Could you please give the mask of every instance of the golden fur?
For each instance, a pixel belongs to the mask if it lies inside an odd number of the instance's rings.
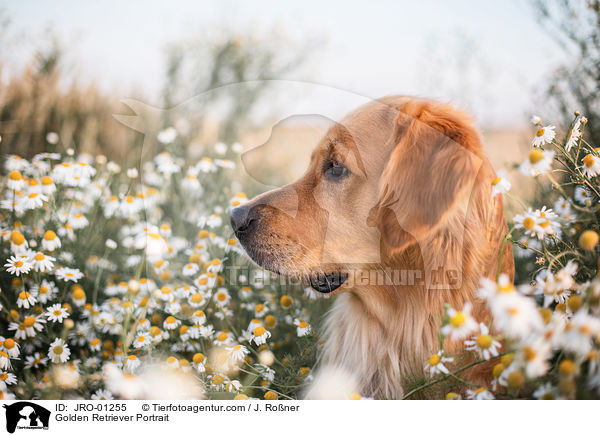
[[[291,185],[260,195],[244,206],[244,215],[237,218],[238,236],[250,256],[261,266],[282,274],[307,278],[315,274],[328,280],[334,274],[353,275],[330,293],[338,294],[327,318],[320,364],[340,367],[357,377],[361,394],[378,398],[402,398],[411,378],[422,376],[427,358],[439,348],[438,336],[445,303],[459,309],[468,301],[473,304],[473,314],[478,321],[489,322],[489,315],[475,294],[480,277],[496,277],[500,247],[507,230],[501,196],[491,196],[491,183],[496,175],[483,153],[479,135],[469,119],[449,105],[406,97],[386,97],[357,109],[331,128],[314,151],[306,174]],[[355,279],[362,274],[381,273],[388,279],[395,271],[407,271],[418,278],[400,283]],[[490,365],[461,374],[476,384],[490,378]],[[338,179],[327,175],[328,162],[344,165],[349,174]],[[507,245],[500,269],[512,276],[514,268],[511,250]],[[450,352],[458,350],[462,345],[447,342],[443,347]],[[249,225],[239,227],[240,220]]]

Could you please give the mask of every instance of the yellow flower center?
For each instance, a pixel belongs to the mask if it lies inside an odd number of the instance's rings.
[[[15,341],[13,339],[9,338],[4,341],[4,347],[8,349],[12,349],[15,345]]]
[[[588,154],[583,158],[583,162],[586,167],[589,168],[593,166],[594,164],[594,156],[590,154]]]
[[[34,257],[35,260],[37,261],[41,261],[45,259],[45,255],[41,253],[37,253]]]
[[[538,149],[533,149],[529,154],[529,160],[531,164],[535,164],[542,160],[544,156],[542,151]]]
[[[523,227],[528,230],[530,230],[534,227],[535,223],[535,221],[530,217],[526,217],[523,221]]]
[[[531,347],[527,346],[526,345],[523,349],[523,353],[526,361],[529,362],[533,361],[536,358],[537,354]]]
[[[23,323],[25,326],[26,327],[32,327],[35,323],[36,320],[35,319],[33,316],[29,316],[24,319]]]
[[[281,297],[280,302],[280,303],[283,308],[287,308],[291,307],[292,303],[292,301],[291,297],[285,295]]]
[[[492,185],[495,186],[503,179],[501,177],[497,177],[492,181]]]
[[[487,334],[482,334],[477,337],[476,342],[477,346],[482,349],[486,349],[490,347],[491,347],[493,341],[491,336]]]
[[[266,330],[263,326],[259,326],[254,329],[254,336],[259,337],[265,334]]]
[[[435,366],[439,364],[441,362],[441,358],[439,355],[435,354],[436,355],[432,355],[429,359],[429,363],[431,366]]]
[[[44,239],[50,241],[54,240],[56,237],[56,235],[54,231],[48,230],[50,231],[46,231],[44,235]]]
[[[166,319],[166,323],[169,324],[174,324],[176,321],[175,317],[171,316],[168,316]]]
[[[25,239],[23,235],[19,232],[15,230],[16,231],[12,231],[11,234],[10,239],[13,244],[18,245],[22,245],[25,241]]]
[[[58,345],[54,347],[53,350],[56,355],[61,355],[63,352],[63,347],[59,345]]]
[[[220,332],[218,336],[217,334],[217,340],[220,341],[225,341],[227,338],[227,334],[223,332],[221,332],[221,334]]]
[[[543,135],[545,131],[544,128],[541,128],[537,130],[536,135],[538,137],[544,136]]]
[[[461,312],[457,312],[455,315],[450,318],[450,324],[455,327],[458,327],[462,325],[466,320],[466,319],[465,315]]]
[[[18,181],[22,179],[22,176],[20,172],[18,171],[11,171],[9,174],[9,178],[14,181]]]
[[[196,293],[192,295],[191,298],[192,303],[198,304],[202,302],[203,298],[202,294]]]
[[[15,268],[16,267],[19,268],[23,266],[23,262],[22,261],[18,261],[14,263]]]

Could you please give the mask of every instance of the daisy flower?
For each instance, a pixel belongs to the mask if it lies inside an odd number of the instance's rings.
[[[476,351],[482,359],[488,360],[492,357],[498,356],[499,352],[498,350],[501,346],[500,342],[496,341],[489,333],[489,329],[484,323],[480,323],[480,330],[479,334],[472,337],[471,340],[466,340],[464,345],[467,345],[467,350]]]
[[[38,352],[36,352],[32,355],[28,356],[25,357],[25,367],[28,368],[38,368],[47,364],[48,358]]]
[[[536,286],[534,290],[534,295],[543,295],[544,300],[543,305],[547,307],[554,302],[561,303],[565,303],[570,293],[570,289],[576,288],[576,283],[573,277],[577,272],[578,268],[576,263],[570,260],[565,267],[555,273],[548,270],[541,271],[536,277]]]
[[[42,207],[44,202],[48,202],[48,197],[42,194],[36,192],[32,192],[26,196],[22,197],[22,208],[25,210],[30,210]]]
[[[516,292],[498,293],[491,297],[488,301],[490,307],[496,323],[505,336],[519,338],[527,336],[533,332],[537,332],[541,331],[543,324],[538,308],[533,300]]]
[[[293,322],[296,327],[296,329],[298,337],[300,337],[305,336],[310,333],[310,325],[305,321],[301,319],[297,319]]]
[[[592,349],[594,340],[600,333],[600,319],[590,315],[582,311],[580,311],[573,316],[573,318],[565,325],[563,334],[558,339],[559,344],[566,350],[576,353],[581,356],[586,356]]]
[[[28,258],[24,256],[12,256],[6,261],[8,262],[4,265],[8,272],[17,276],[23,275],[24,274],[28,274],[33,266],[29,261],[28,263]]]
[[[226,288],[219,288],[215,294],[214,295],[214,299],[219,306],[223,306],[226,305],[230,301],[231,297]]]
[[[68,318],[69,314],[66,308],[62,307],[60,303],[55,303],[57,304],[52,305],[47,308],[46,315],[49,321],[57,322],[62,323],[64,319]]]
[[[229,345],[234,340],[233,335],[231,332],[221,331],[216,334],[214,341],[215,345]]]
[[[591,178],[597,176],[600,172],[600,157],[594,154],[588,154],[582,159],[583,164],[580,168],[582,169],[584,176]]]
[[[23,235],[23,234],[16,230],[13,230],[10,234],[9,239],[11,243],[11,251],[16,255],[24,255],[27,251],[29,244]]]
[[[87,227],[89,223],[88,219],[81,213],[77,213],[69,217],[68,224],[75,230],[81,229]]]
[[[593,200],[593,196],[589,190],[585,187],[581,185],[579,185],[575,187],[574,194],[574,199],[579,203],[584,205],[592,201]]]
[[[16,358],[18,357],[20,352],[19,349],[19,345],[14,339],[10,338],[9,338],[2,341],[2,349],[6,351],[10,358]]]
[[[253,338],[252,338],[256,345],[266,344],[267,339],[271,337],[271,333],[262,326],[257,326],[253,331]]]
[[[105,389],[99,389],[92,394],[91,397],[92,400],[112,400],[115,398],[114,397],[111,392]]]
[[[508,179],[505,171],[500,169],[497,173],[497,177],[491,182],[492,188],[492,196],[496,196],[498,194],[502,194],[509,191],[512,185]]]
[[[537,237],[542,240],[545,233],[544,229],[541,225],[541,217],[530,209],[521,215],[516,215],[513,219],[514,224],[516,229],[524,229],[526,235],[530,237]]]
[[[187,263],[183,268],[182,272],[184,276],[190,276],[197,275],[195,274],[199,271],[199,267],[198,264],[194,263]]]
[[[158,132],[157,136],[157,140],[161,143],[166,145],[171,143],[176,139],[177,135],[177,130],[173,127],[168,127]]]
[[[31,260],[33,267],[34,271],[47,272],[51,271],[54,265],[53,263],[56,259],[54,257],[46,255],[38,251]]]
[[[34,305],[37,301],[36,299],[30,292],[26,291],[21,291],[18,296],[17,302],[17,306],[20,308],[28,309]]]
[[[23,322],[19,323],[10,323],[8,329],[16,331],[15,335],[16,339],[25,339],[29,337],[34,337],[37,333],[43,331],[43,325],[46,321],[39,316],[31,316],[31,315],[24,318]]]
[[[14,191],[18,191],[23,189],[25,184],[24,180],[20,172],[15,170],[9,173],[8,178],[7,185],[9,189]]]
[[[203,192],[202,187],[196,175],[189,171],[186,176],[181,183],[182,188],[191,193],[199,195]]]
[[[54,298],[58,291],[58,289],[54,283],[50,281],[44,279],[39,287],[33,287],[31,291],[36,297],[38,301],[45,304],[46,303]]]
[[[130,355],[125,359],[124,368],[130,372],[134,372],[141,364],[140,360],[134,355]]]
[[[5,391],[7,390],[9,385],[15,384],[17,381],[17,379],[15,375],[11,373],[5,372],[0,372],[0,390]]]
[[[581,137],[581,127],[587,122],[586,118],[582,116],[578,116],[575,121],[571,130],[569,133],[568,138],[565,144],[565,148],[566,152],[570,152],[573,147],[578,144]]]
[[[56,190],[56,186],[53,181],[51,177],[47,176],[43,176],[41,180],[41,192],[47,196],[53,194]]]
[[[536,390],[533,393],[533,397],[539,400],[553,400],[558,399],[557,389],[549,382],[542,385]]]
[[[529,378],[535,378],[544,376],[547,372],[549,368],[549,361],[552,356],[552,349],[551,344],[542,338],[536,338],[525,342],[525,343],[518,352],[516,358],[520,366],[524,368],[526,376]]]
[[[232,347],[226,347],[225,350],[227,351],[229,360],[232,365],[236,365],[244,360],[245,356],[249,354],[249,350],[244,346],[239,344]]]
[[[0,369],[5,370],[12,369],[12,368],[9,356],[5,351],[0,351]]]
[[[90,342],[89,344],[92,351],[96,351],[97,352],[101,350],[101,346],[102,346],[100,339],[97,338],[93,338]]]
[[[539,218],[537,221],[542,229],[544,235],[551,235],[556,233],[556,229],[560,229],[560,226],[557,220],[557,215],[550,209],[544,206],[540,209],[535,211],[536,216]],[[539,240],[543,238],[538,235]]]
[[[84,276],[79,269],[74,268],[60,267],[55,271],[55,275],[57,278],[66,282],[71,281],[76,282]]]
[[[61,247],[61,242],[55,232],[51,230],[46,231],[42,240],[42,248],[47,251],[52,252]]]
[[[553,209],[561,219],[569,219],[572,215],[571,204],[566,199],[561,196],[555,201]]]
[[[173,316],[168,316],[165,320],[163,324],[163,328],[167,330],[173,330],[179,327],[181,323],[181,321],[177,319]]]
[[[192,365],[197,371],[201,373],[205,372],[205,358],[204,354],[200,353],[195,353],[192,359]]]
[[[467,398],[471,400],[491,400],[495,399],[494,395],[486,389],[482,387],[475,390],[468,389],[467,392]]]
[[[136,338],[133,343],[133,347],[137,349],[143,348],[151,344],[150,336],[150,332],[140,332]]]
[[[444,325],[441,330],[441,333],[446,336],[450,335],[452,340],[459,340],[464,338],[475,331],[478,326],[476,322],[470,314],[472,308],[471,304],[466,302],[462,310],[458,311],[451,307],[447,308],[448,324]]]
[[[48,356],[53,363],[63,363],[68,360],[71,353],[69,348],[65,341],[59,338],[57,338],[50,344],[49,349]]]
[[[195,166],[195,167],[199,172],[208,173],[215,172],[217,171],[217,167],[209,157],[203,157]]]
[[[191,319],[195,323],[193,324],[198,324],[203,325],[206,321],[206,314],[201,310],[196,310],[193,314]]]
[[[264,316],[268,311],[266,304],[265,304],[260,303],[256,305],[254,309],[255,315],[256,318],[260,318]]]
[[[447,374],[450,372],[444,364],[445,363],[452,362],[454,359],[450,357],[445,357],[443,354],[443,350],[439,350],[437,353],[430,356],[424,368],[424,370],[429,372],[429,376],[432,377],[438,374]]]
[[[217,274],[222,271],[223,267],[223,263],[222,263],[221,259],[216,258],[209,262],[209,263],[207,267],[207,272],[213,273]]]
[[[550,126],[540,126],[536,132],[533,140],[532,141],[532,145],[535,147],[539,147],[543,145],[551,142],[555,137],[555,126],[548,125]]]
[[[520,167],[520,171],[524,174],[530,176],[534,176],[545,173],[550,170],[553,161],[554,155],[554,151],[549,151],[538,149],[537,148],[530,151],[527,159],[521,163]]]

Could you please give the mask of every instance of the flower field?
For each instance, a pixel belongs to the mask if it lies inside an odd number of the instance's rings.
[[[123,168],[101,155],[43,152],[28,160],[12,154],[4,159],[0,221],[2,268],[0,275],[0,392],[3,398],[86,399],[138,398],[291,399],[300,398],[303,386],[312,380],[319,343],[319,323],[329,301],[299,283],[285,283],[250,264],[229,226],[229,210],[248,200],[235,176],[241,145],[217,143],[204,157],[190,163],[178,152],[187,145],[184,137],[172,126],[158,133],[163,150],[137,167]],[[511,184],[502,170],[493,184],[493,193],[521,205],[521,212],[510,218],[505,243],[514,245],[517,268],[515,284],[505,275],[481,282],[479,296],[486,301],[493,315],[492,325],[479,324],[470,314],[470,307],[447,307],[439,343],[447,336],[465,342],[466,352],[477,357],[468,367],[496,359],[490,386],[473,386],[461,379],[460,356],[447,355],[442,348],[423,363],[424,374],[404,396],[409,399],[452,381],[453,389],[435,394],[450,399],[531,398],[597,398],[600,394],[600,279],[598,273],[600,151],[585,140],[586,118],[577,113],[565,138],[558,138],[555,127],[533,118],[532,149],[519,169],[542,189],[544,202],[531,207],[511,195]],[[60,140],[49,132],[49,144]],[[347,398],[361,398],[360,392],[354,392]]]

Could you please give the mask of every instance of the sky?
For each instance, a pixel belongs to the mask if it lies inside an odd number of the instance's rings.
[[[23,65],[45,36],[48,28],[59,37],[79,80],[98,83],[100,87],[125,98],[133,93],[145,95],[150,103],[158,101],[158,94],[164,82],[166,44],[197,34],[210,34],[211,29],[222,28],[265,34],[275,26],[297,41],[316,39],[322,42],[304,68],[279,78],[289,80],[309,80],[372,98],[393,94],[417,95],[451,101],[473,113],[480,125],[492,128],[511,128],[523,125],[539,103],[534,97],[550,74],[564,60],[564,56],[547,31],[540,26],[528,0],[480,1],[365,1],[361,2],[310,0],[284,2],[260,0],[249,1],[165,1],[149,0],[88,2],[56,0],[51,2],[27,0],[14,1],[0,0],[0,8],[11,21],[11,28],[18,38],[2,51],[5,62],[17,68]]]

